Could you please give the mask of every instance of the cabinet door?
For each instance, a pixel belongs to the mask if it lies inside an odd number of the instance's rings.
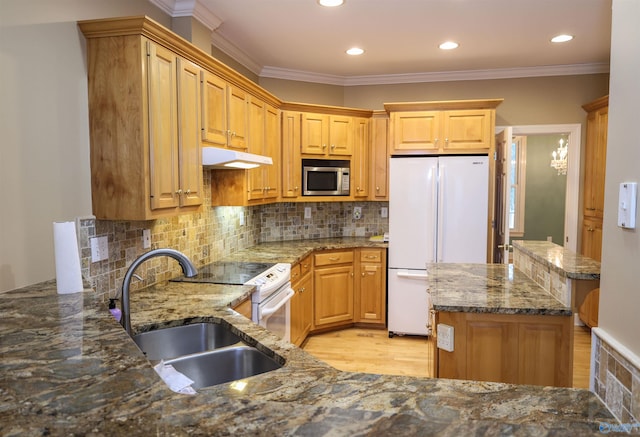
[[[327,153],[329,129],[329,116],[323,114],[303,113],[301,131],[302,135],[301,150],[302,154],[320,155],[324,155]]]
[[[227,101],[228,139],[228,147],[233,149],[246,150],[247,146],[248,126],[248,105],[246,92],[234,86],[227,85]]]
[[[369,149],[370,145],[369,138],[369,123],[368,119],[360,118],[356,118],[354,121],[355,126],[354,145],[355,152],[352,161],[351,175],[352,179],[351,185],[353,188],[353,195],[357,198],[364,198],[368,197],[369,191],[369,167],[370,163],[369,154]]]
[[[401,153],[425,151],[437,151],[439,147],[438,143],[440,136],[440,113],[437,111],[407,111],[405,112],[394,112],[391,116],[393,145],[393,151]]]
[[[309,272],[298,282],[294,288],[295,294],[291,301],[291,335],[292,343],[299,346],[303,343],[311,329],[313,318],[313,280],[312,276]]]
[[[295,198],[300,195],[301,179],[301,167],[302,165],[300,153],[301,141],[301,114],[297,112],[285,111],[282,114],[282,157],[281,161],[282,169],[282,197],[291,198]]]
[[[602,220],[596,218],[594,219],[585,217],[583,221],[582,238],[581,254],[597,261],[601,261],[602,241]]]
[[[353,265],[347,265],[345,266],[329,267],[316,269],[314,273],[314,326],[317,328],[329,325],[353,322]]]
[[[265,138],[265,103],[254,97],[249,97],[248,109],[249,115],[249,152],[261,155],[264,153]],[[247,170],[248,186],[247,192],[248,200],[264,199],[265,188],[264,177],[264,167],[259,167]]]
[[[344,156],[349,156],[353,154],[353,121],[352,117],[344,116],[330,116],[329,121],[329,141],[330,145],[329,150],[329,155]]]
[[[588,114],[587,121],[587,134],[585,156],[584,200],[584,215],[592,217],[602,218],[604,205],[604,189],[606,158],[607,134],[608,112],[608,107],[604,107],[592,112]]]
[[[374,116],[371,122],[371,159],[370,176],[371,184],[370,197],[374,200],[384,200],[388,199],[387,195],[388,179],[388,161],[389,157],[388,144],[388,132],[389,120],[387,116],[379,117]]]
[[[361,263],[359,269],[358,283],[359,295],[358,313],[355,321],[366,323],[384,324],[385,318],[384,267],[378,263]]]
[[[451,150],[471,149],[476,150],[487,150],[491,147],[492,135],[492,110],[459,110],[455,111],[445,111],[443,114],[443,127],[444,137],[442,145],[444,151]]]
[[[179,206],[179,197],[178,192],[179,184],[178,139],[177,106],[177,90],[176,67],[177,59],[174,53],[148,41],[147,46],[148,53],[149,137],[149,165],[151,209],[175,208]]]
[[[179,134],[179,162],[180,192],[181,206],[195,206],[203,204],[203,177],[200,141],[201,135],[200,123],[201,93],[200,68],[196,65],[183,59],[178,59],[178,100]]]
[[[280,193],[281,161],[280,152],[281,148],[280,141],[280,115],[278,109],[270,105],[266,105],[265,110],[265,138],[264,155],[271,157],[273,160],[273,165],[263,167],[264,171],[264,181],[266,186],[264,198],[277,198]]]
[[[227,85],[224,80],[204,70],[201,74],[202,88],[202,140],[214,144],[226,147],[227,143],[227,132],[228,128],[227,117]]]

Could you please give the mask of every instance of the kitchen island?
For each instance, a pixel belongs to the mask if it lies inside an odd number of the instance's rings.
[[[161,327],[206,321],[225,324],[245,340],[284,364],[282,368],[246,379],[244,389],[228,383],[202,389],[194,396],[173,393],[159,378],[146,358],[108,311],[102,297],[91,291],[58,296],[54,280],[43,283],[0,294],[0,309],[3,315],[0,325],[2,366],[0,424],[1,435],[333,435],[461,435],[484,434],[552,435],[599,435],[600,424],[617,424],[616,420],[594,394],[586,390],[442,379],[433,379],[343,372],[331,367],[253,323],[229,308],[250,297],[253,287],[179,283],[162,284],[131,292],[132,325],[135,332]],[[278,257],[277,261],[292,262],[305,255],[302,248],[295,250],[295,245],[317,245],[293,242],[293,247],[278,243],[261,245],[255,249],[266,257],[289,253],[291,259]]]
[[[496,264],[434,264],[426,266],[429,273],[428,287],[432,297],[440,345],[447,331],[455,340],[437,351],[437,377],[555,386],[571,387],[573,378],[573,330],[572,311],[512,265]]]

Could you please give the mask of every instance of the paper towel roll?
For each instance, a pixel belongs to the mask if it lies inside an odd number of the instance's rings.
[[[74,222],[54,222],[53,227],[55,256],[56,274],[57,290],[59,294],[63,294],[74,293],[83,291],[83,285],[75,224]]]

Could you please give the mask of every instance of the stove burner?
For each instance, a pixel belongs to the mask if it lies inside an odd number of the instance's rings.
[[[248,281],[275,265],[274,263],[244,262],[222,261],[206,265],[198,269],[198,275],[192,278],[180,277],[170,280],[177,282],[208,283],[235,285],[243,285]]]

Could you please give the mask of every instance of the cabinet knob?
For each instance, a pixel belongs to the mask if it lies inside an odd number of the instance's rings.
[[[180,189],[178,189],[175,193],[176,195],[180,195],[182,194],[182,190]]]
[[[449,141],[449,139],[447,138],[445,138],[445,145],[448,145]]]
[[[589,231],[587,232],[594,232],[594,230],[595,229],[591,228],[586,229]]]
[[[305,287],[302,287],[299,291],[299,293],[303,293],[305,291]]]
[[[326,144],[323,144],[322,147],[324,149],[327,147]]]
[[[294,189],[294,191],[298,191],[299,187],[295,186]]]
[[[434,140],[434,145],[438,145],[437,144],[439,140],[440,139],[436,138]]]
[[[335,149],[335,145],[333,143],[331,146],[331,149]]]
[[[376,186],[376,191],[380,191],[380,187],[378,186]]]
[[[365,277],[365,272],[363,272],[361,273],[362,277]]]
[[[190,195],[191,193],[190,189],[187,189],[185,192],[186,195]]]

